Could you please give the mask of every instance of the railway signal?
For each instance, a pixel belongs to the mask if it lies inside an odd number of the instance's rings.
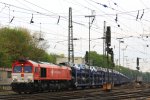
[[[86,51],[85,58],[85,62],[88,66],[88,58],[89,60],[88,55],[88,51]]]
[[[113,60],[114,62],[113,58],[114,60],[113,54],[113,50],[114,49],[110,48],[111,44],[111,27],[109,26],[107,26],[106,35],[105,39],[106,38],[105,44],[106,42],[107,59],[107,63],[109,67],[110,66],[109,61],[109,53],[111,56],[111,60],[113,64],[112,66],[114,66],[114,64]],[[112,89],[113,83],[113,76],[111,82],[110,81],[110,73],[107,67],[107,71],[108,75],[107,78],[108,78],[106,83],[103,84],[103,90],[108,91],[110,91]],[[112,72],[113,74],[113,70],[112,68]]]
[[[136,66],[137,70],[140,70],[139,63],[139,59],[141,58],[137,57],[137,68]]]
[[[110,46],[111,46],[111,27],[109,26],[107,26],[106,35],[106,41],[107,47]]]

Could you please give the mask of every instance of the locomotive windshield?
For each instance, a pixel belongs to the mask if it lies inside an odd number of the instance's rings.
[[[24,72],[27,73],[31,73],[32,71],[32,67],[30,66],[24,66]]]
[[[14,68],[13,72],[16,73],[21,73],[23,69],[24,74],[25,73],[31,73],[32,71],[32,67],[30,66],[14,66]]]
[[[18,73],[22,72],[22,67],[20,66],[15,66],[13,71],[15,72],[13,73]]]

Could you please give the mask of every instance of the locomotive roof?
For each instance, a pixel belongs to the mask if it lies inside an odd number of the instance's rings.
[[[55,68],[56,67],[61,67],[59,65],[53,64],[54,63],[42,62],[40,61],[36,62],[31,60],[27,60],[31,63],[34,64],[40,64],[41,67],[47,68],[51,67]],[[66,66],[64,66],[60,68],[65,69],[69,67]]]
[[[42,64],[51,65],[55,66],[56,65],[52,63],[39,61],[37,62],[30,60],[26,60],[29,62],[33,64]]]
[[[39,64],[36,62],[31,60],[27,60],[33,64]]]

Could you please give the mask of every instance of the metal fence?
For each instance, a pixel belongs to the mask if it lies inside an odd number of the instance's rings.
[[[11,90],[11,85],[9,84],[0,84],[0,91],[7,90]]]

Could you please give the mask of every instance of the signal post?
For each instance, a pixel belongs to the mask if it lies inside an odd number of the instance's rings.
[[[106,35],[106,41],[105,42],[106,46],[106,50],[104,51],[106,51],[107,59],[107,65],[108,63],[107,71],[108,75],[107,76],[107,80],[103,85],[103,90],[106,91],[111,91],[111,90],[113,86],[113,76],[111,77],[112,79],[112,81],[110,81],[110,76],[108,68],[110,66],[109,57],[109,53],[111,57],[111,62],[113,63],[112,70],[112,75],[113,73],[114,61],[114,57],[113,48],[110,48],[111,44],[111,27],[109,26],[107,26]]]

